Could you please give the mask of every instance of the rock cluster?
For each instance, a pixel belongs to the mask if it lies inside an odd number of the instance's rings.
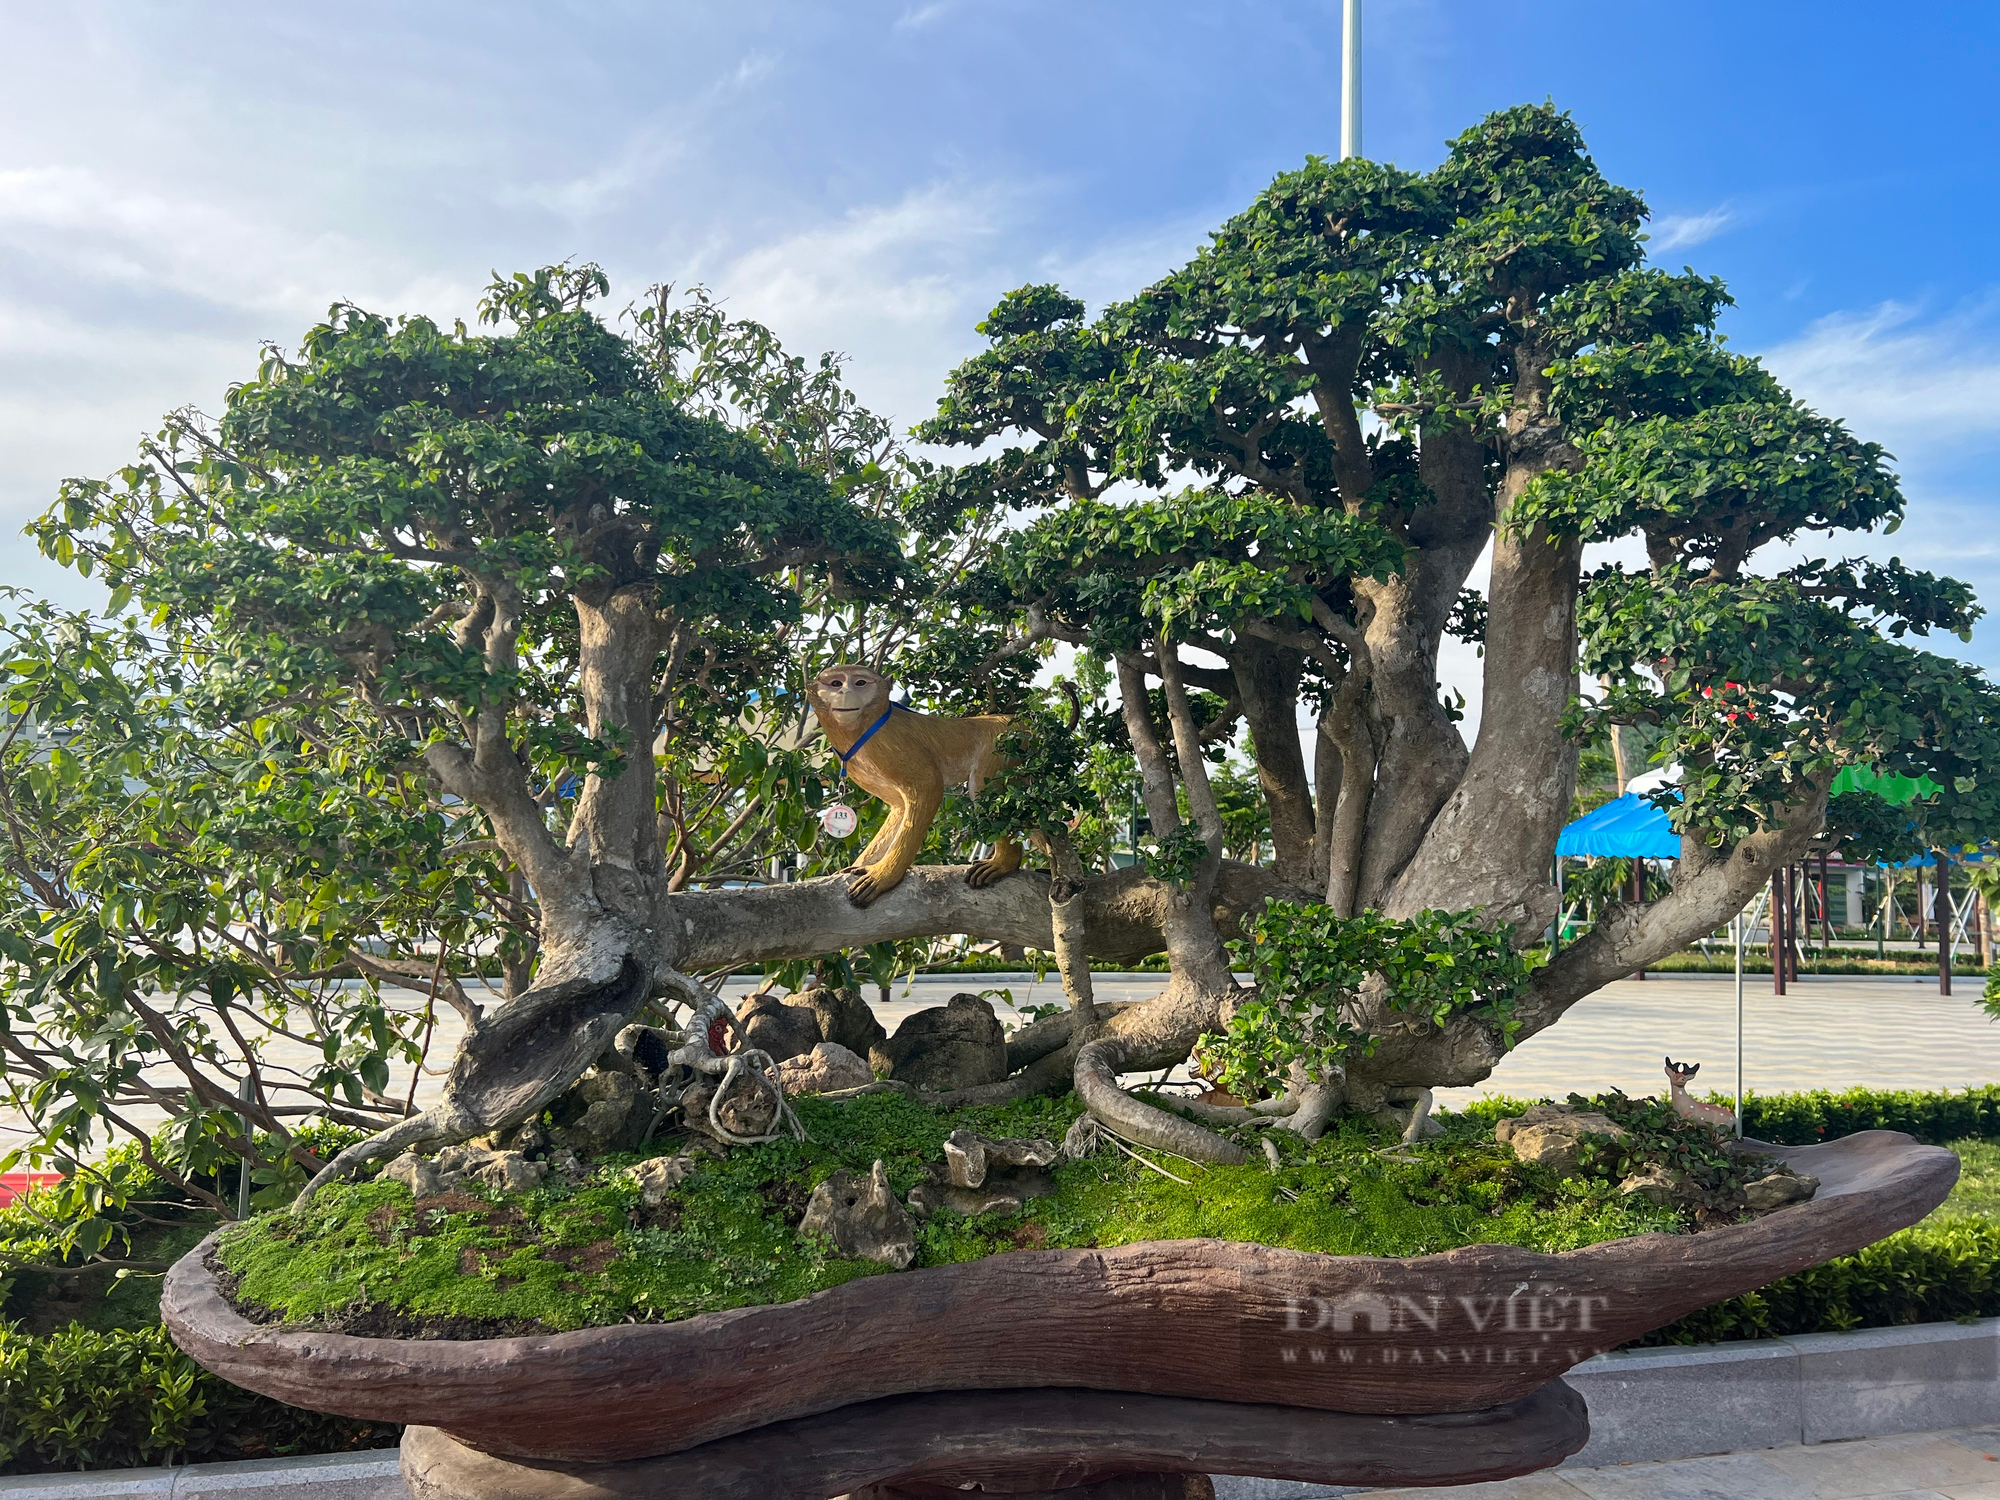
[[[858,990],[818,985],[784,998],[771,991],[751,995],[738,1008],[736,1018],[750,1046],[764,1051],[777,1063],[801,1056],[823,1043],[833,1044],[863,1058],[888,1035]]]
[[[1015,1138],[994,1139],[963,1129],[953,1132],[943,1146],[944,1163],[931,1169],[930,1178],[910,1191],[909,1205],[921,1218],[947,1207],[969,1217],[987,1213],[1016,1214],[1029,1199],[1052,1194],[1056,1185],[1046,1169],[1060,1159],[1061,1147],[1045,1139]]]
[[[1580,1175],[1585,1141],[1592,1137],[1613,1141],[1629,1139],[1629,1132],[1602,1113],[1556,1104],[1538,1104],[1518,1116],[1497,1121],[1494,1129],[1495,1139],[1512,1147],[1519,1160],[1534,1162],[1565,1178]],[[1738,1208],[1757,1216],[1812,1197],[1819,1185],[1818,1178],[1796,1172],[1772,1158],[1753,1158],[1759,1173],[1744,1184],[1736,1198]],[[1657,1162],[1623,1178],[1618,1191],[1663,1206],[1672,1206],[1696,1211],[1698,1223],[1712,1222],[1713,1204],[1686,1175]]]
[[[1499,1120],[1494,1126],[1495,1139],[1512,1147],[1518,1159],[1539,1164],[1561,1176],[1574,1176],[1580,1168],[1584,1141],[1591,1136],[1614,1141],[1627,1138],[1628,1132],[1600,1112],[1575,1110],[1562,1104],[1537,1104],[1519,1116]]]
[[[973,993],[961,993],[952,997],[945,1006],[917,1011],[903,1020],[894,1035],[874,1045],[869,1055],[874,1072],[924,1091],[947,1092],[1001,1081],[1008,1075],[1006,1035],[990,1004]]]
[[[845,1170],[834,1171],[811,1195],[800,1226],[801,1233],[829,1238],[842,1255],[873,1260],[899,1270],[907,1268],[916,1255],[915,1226],[889,1186],[883,1162],[877,1159],[866,1179]]]
[[[548,1163],[531,1160],[519,1151],[492,1149],[474,1145],[460,1145],[443,1148],[434,1160],[428,1160],[409,1152],[391,1161],[381,1176],[404,1184],[415,1197],[422,1198],[449,1191],[469,1182],[504,1191],[523,1191],[539,1185],[550,1171]]]

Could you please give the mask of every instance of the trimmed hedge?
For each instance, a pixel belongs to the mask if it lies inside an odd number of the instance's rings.
[[[1786,1145],[1815,1144],[1871,1129],[1896,1129],[1928,1144],[1941,1145],[1970,1138],[2000,1139],[2000,1085],[1988,1085],[1959,1092],[1852,1089],[1837,1093],[1823,1090],[1800,1093],[1745,1096],[1745,1135]],[[1534,1100],[1497,1097],[1478,1100],[1453,1113],[1487,1122],[1522,1113]],[[1729,1096],[1711,1093],[1710,1100],[1728,1106]]]
[[[100,1332],[75,1324],[46,1337],[32,1337],[0,1325],[0,1475],[325,1453],[392,1445],[401,1428],[307,1412],[245,1391],[206,1372],[173,1344],[164,1327]]]
[[[1971,1138],[2000,1139],[2000,1085],[1989,1085],[1958,1092],[1932,1092],[1853,1089],[1837,1093],[1825,1091],[1745,1097],[1745,1134],[1780,1144],[1811,1144],[1871,1129],[1898,1130],[1933,1145]]]
[[[1779,1281],[1760,1290],[1704,1308],[1635,1341],[1633,1347],[1695,1344],[1954,1320],[2000,1315],[2000,1225],[1969,1218],[1915,1226],[1858,1252]]]

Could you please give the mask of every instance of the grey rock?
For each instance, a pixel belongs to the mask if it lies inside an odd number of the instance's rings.
[[[864,1059],[888,1034],[858,989],[818,986],[794,995],[792,1004],[809,1006],[816,1014],[822,1040],[845,1048]]]
[[[640,1082],[634,1074],[620,1069],[598,1069],[581,1080],[551,1108],[552,1144],[570,1149],[585,1160],[615,1149],[637,1145],[636,1135],[651,1118],[650,1097],[642,1110]]]
[[[877,1159],[867,1179],[845,1170],[834,1171],[811,1195],[800,1228],[802,1234],[816,1234],[831,1240],[842,1255],[873,1260],[899,1270],[907,1268],[916,1256],[915,1225],[889,1188],[883,1163]]]
[[[950,1091],[1003,1080],[1007,1069],[1005,1032],[989,1004],[974,994],[963,993],[953,996],[945,1006],[916,1011],[902,1022],[893,1036],[873,1047],[869,1058],[874,1071],[924,1091]]]
[[[1810,1199],[1819,1188],[1819,1179],[1809,1174],[1778,1172],[1745,1185],[1742,1190],[1745,1208],[1756,1214],[1767,1213],[1784,1206]]]
[[[760,992],[747,998],[737,1010],[737,1019],[743,1029],[748,1047],[764,1051],[775,1062],[806,1054],[823,1039],[817,1013],[809,1006],[788,1004],[774,993]]]
[[[770,1134],[777,1120],[778,1104],[771,1091],[740,1075],[715,1110],[716,1120],[727,1131],[739,1139],[757,1138]],[[700,1078],[689,1085],[680,1100],[683,1123],[705,1134],[713,1134],[708,1110],[720,1079]]]
[[[653,1158],[628,1169],[627,1175],[641,1188],[643,1206],[656,1209],[663,1204],[671,1190],[685,1180],[692,1170],[692,1161],[686,1156]]]
[[[381,1175],[384,1179],[403,1183],[416,1198],[431,1196],[439,1191],[439,1175],[435,1166],[414,1153],[406,1153],[392,1161],[384,1168]]]
[[[531,1160],[517,1152],[496,1152],[467,1172],[466,1176],[487,1186],[509,1192],[527,1191],[540,1185],[549,1173],[548,1163]]]
[[[1544,1104],[1533,1106],[1522,1115],[1496,1121],[1495,1139],[1512,1147],[1518,1159],[1542,1165],[1560,1176],[1574,1175],[1579,1169],[1583,1141],[1589,1136],[1623,1140],[1628,1133],[1600,1112],[1575,1110],[1563,1105]]]
[[[874,1081],[867,1062],[845,1046],[832,1042],[820,1042],[806,1055],[787,1059],[777,1065],[778,1078],[787,1096],[830,1093],[845,1089],[864,1087]]]
[[[518,1151],[500,1151],[474,1144],[446,1147],[431,1163],[409,1153],[391,1162],[382,1175],[407,1186],[416,1198],[450,1191],[470,1182],[505,1191],[524,1191],[539,1185],[549,1172],[548,1163],[530,1160]]]
[[[1056,1185],[1049,1173],[1029,1167],[997,1175],[979,1187],[969,1187],[934,1179],[917,1185],[910,1194],[910,1207],[921,1217],[927,1217],[941,1209],[949,1209],[969,1217],[985,1214],[1011,1215],[1020,1212],[1028,1200],[1053,1194]]]
[[[989,1138],[969,1130],[961,1129],[953,1132],[944,1143],[943,1150],[950,1182],[959,1187],[978,1188],[984,1184],[990,1171],[1028,1167],[1044,1168],[1054,1164],[1061,1154],[1061,1148],[1051,1141],[1037,1138]]]
[[[1681,1200],[1687,1192],[1688,1184],[1684,1176],[1655,1163],[1641,1172],[1632,1174],[1619,1183],[1620,1194],[1640,1196],[1657,1205],[1670,1205]]]
[[[943,1145],[944,1163],[931,1167],[929,1179],[912,1190],[908,1203],[921,1218],[946,1208],[967,1216],[1018,1213],[1028,1200],[1055,1192],[1054,1179],[1045,1169],[1062,1157],[1062,1148],[1050,1140],[1035,1138],[991,1138],[964,1129],[953,1132]]]

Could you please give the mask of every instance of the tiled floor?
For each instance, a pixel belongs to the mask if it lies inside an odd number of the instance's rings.
[[[1349,1492],[1375,1500],[1689,1500],[2000,1500],[2000,1428],[1978,1428],[1594,1469],[1555,1470],[1504,1482],[1437,1489]]]

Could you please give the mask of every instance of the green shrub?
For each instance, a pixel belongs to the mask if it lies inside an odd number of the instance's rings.
[[[239,1389],[207,1373],[174,1345],[163,1327],[102,1332],[74,1325],[46,1337],[25,1336],[10,1326],[0,1326],[0,1475],[329,1452],[384,1446],[395,1441],[400,1429],[305,1411]]]
[[[1970,1138],[2000,1138],[2000,1085],[1990,1085],[1961,1092],[1853,1089],[1835,1093],[1828,1091],[1745,1097],[1745,1134],[1783,1144],[1810,1144],[1873,1129],[1899,1130],[1932,1145]]]
[[[1972,1219],[1947,1219],[1907,1229],[1861,1251],[1783,1279],[1760,1290],[1710,1305],[1634,1342],[1638,1346],[1695,1344],[2000,1315],[2000,1224]]]
[[[1896,1129],[1928,1144],[1945,1144],[1969,1138],[2000,1139],[2000,1084],[1959,1091],[1847,1090],[1747,1096],[1744,1102],[1745,1134],[1780,1144],[1815,1144],[1870,1129]],[[1488,1123],[1521,1113],[1532,1101],[1500,1097],[1475,1100],[1454,1113]],[[1725,1095],[1710,1094],[1711,1100],[1726,1105],[1732,1101]]]

